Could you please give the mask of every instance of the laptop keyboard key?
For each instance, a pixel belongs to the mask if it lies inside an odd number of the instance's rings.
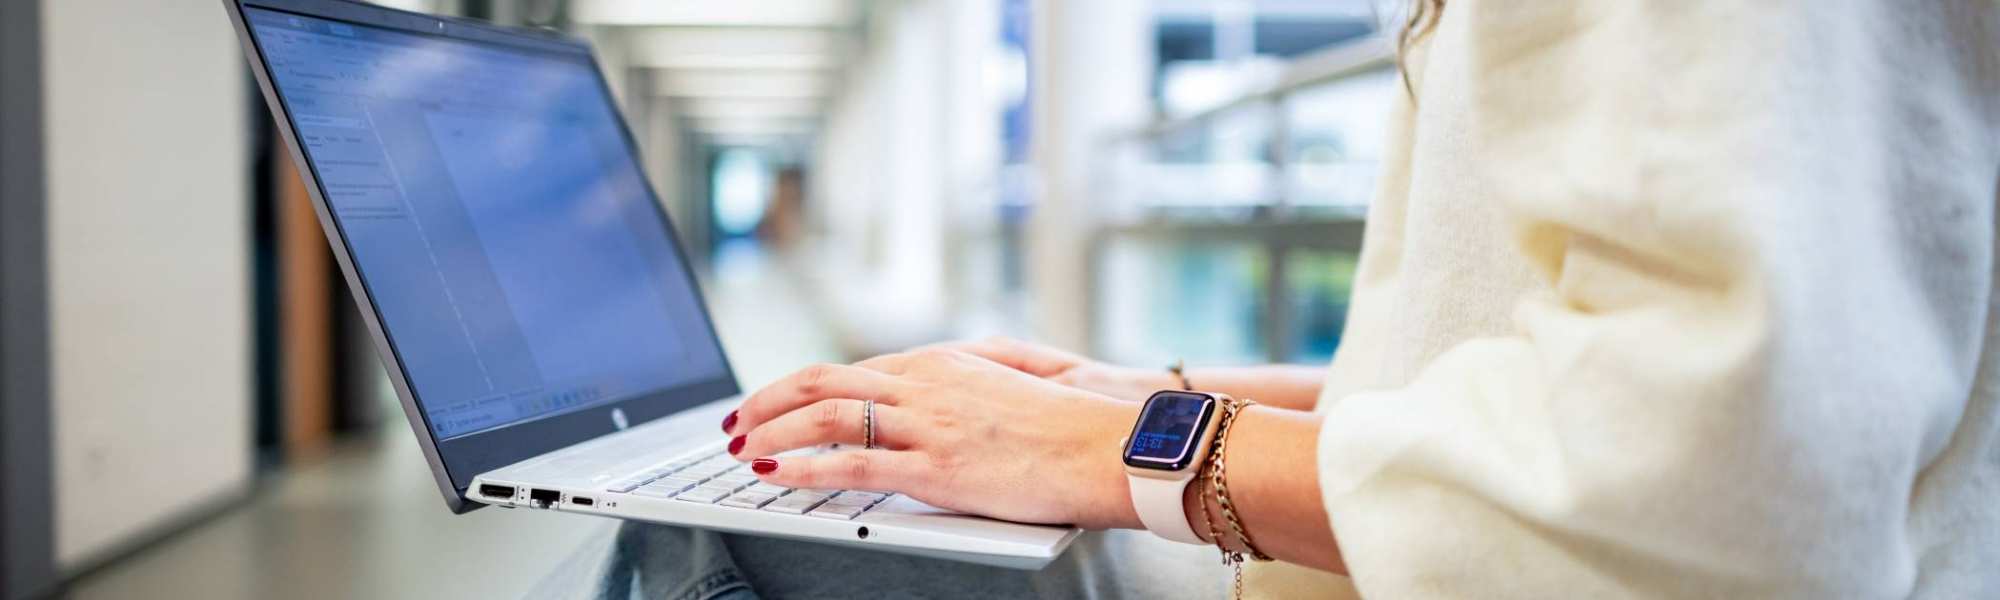
[[[822,502],[831,497],[831,494],[810,490],[794,490],[785,496],[786,499],[793,499],[801,501],[809,501],[815,504]]]
[[[652,491],[670,496],[698,485],[698,481],[673,477],[665,477],[640,487],[639,492]]]
[[[630,492],[632,494],[638,496],[658,498],[670,498],[680,490],[670,490],[659,488],[645,487],[643,486]]]
[[[852,519],[859,515],[866,510],[865,506],[837,504],[830,501],[813,510],[809,514],[813,516],[838,519]]]
[[[790,491],[790,489],[760,481],[756,481],[746,490],[751,491],[776,495],[782,495]]]
[[[865,508],[874,505],[874,499],[858,496],[854,496],[844,493],[827,500],[828,505],[852,506]]]
[[[755,509],[760,508],[776,499],[777,497],[769,494],[749,493],[740,493],[722,500],[720,504],[733,507]]]
[[[730,495],[731,490],[713,487],[703,486],[682,493],[674,498],[685,501],[707,504],[711,504]]]
[[[847,520],[855,518],[886,499],[890,494],[876,492],[788,488],[763,482],[745,470],[743,464],[724,454],[718,453],[710,456],[680,459],[663,464],[610,484],[609,491],[661,498],[670,497],[684,501],[790,514],[806,514],[827,518]]]
[[[735,467],[731,466],[709,466],[697,465],[682,472],[679,476],[703,479],[712,478],[730,472]]]
[[[871,505],[883,499],[886,495],[877,493],[848,491],[841,494],[835,498],[845,504],[850,504]]]
[[[824,501],[824,497],[815,495],[794,493],[779,498],[764,507],[764,510],[793,514],[803,514],[818,506]]]

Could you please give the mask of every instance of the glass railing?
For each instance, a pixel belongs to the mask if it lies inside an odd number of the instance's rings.
[[[1374,35],[1306,56],[1289,65],[1278,83],[1201,113],[1162,120],[1109,142],[1098,172],[1105,194],[1098,211],[1102,243],[1092,257],[1093,350],[1110,360],[1128,364],[1162,364],[1180,357],[1197,364],[1327,361],[1338,347],[1346,318],[1366,209],[1380,170],[1385,121],[1399,85],[1389,41]]]
[[[1120,237],[1108,242],[1099,254],[1095,277],[1100,289],[1094,317],[1097,341],[1105,355],[1125,364],[1165,365],[1178,357],[1197,364],[1261,362],[1265,354],[1268,311],[1264,301],[1271,278],[1272,257],[1256,242],[1240,240],[1169,240],[1139,237]]]

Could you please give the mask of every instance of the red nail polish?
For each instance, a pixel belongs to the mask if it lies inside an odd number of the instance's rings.
[[[726,433],[730,431],[736,423],[738,419],[737,411],[732,410],[723,421],[721,426],[723,431]]]
[[[758,474],[767,474],[775,471],[778,467],[778,460],[767,458],[759,458],[752,461],[751,466],[752,470]]]
[[[746,436],[739,435],[733,438],[728,445],[728,452],[733,455],[741,451],[746,443]]]

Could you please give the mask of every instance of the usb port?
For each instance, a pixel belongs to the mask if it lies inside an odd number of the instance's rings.
[[[594,506],[594,499],[587,497],[582,497],[572,496],[570,501],[573,505],[582,506]]]

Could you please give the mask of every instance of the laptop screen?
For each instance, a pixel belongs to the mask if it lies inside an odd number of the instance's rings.
[[[436,439],[447,440],[730,376],[690,276],[587,52],[539,51],[246,7],[245,15],[344,242],[418,405]]]

